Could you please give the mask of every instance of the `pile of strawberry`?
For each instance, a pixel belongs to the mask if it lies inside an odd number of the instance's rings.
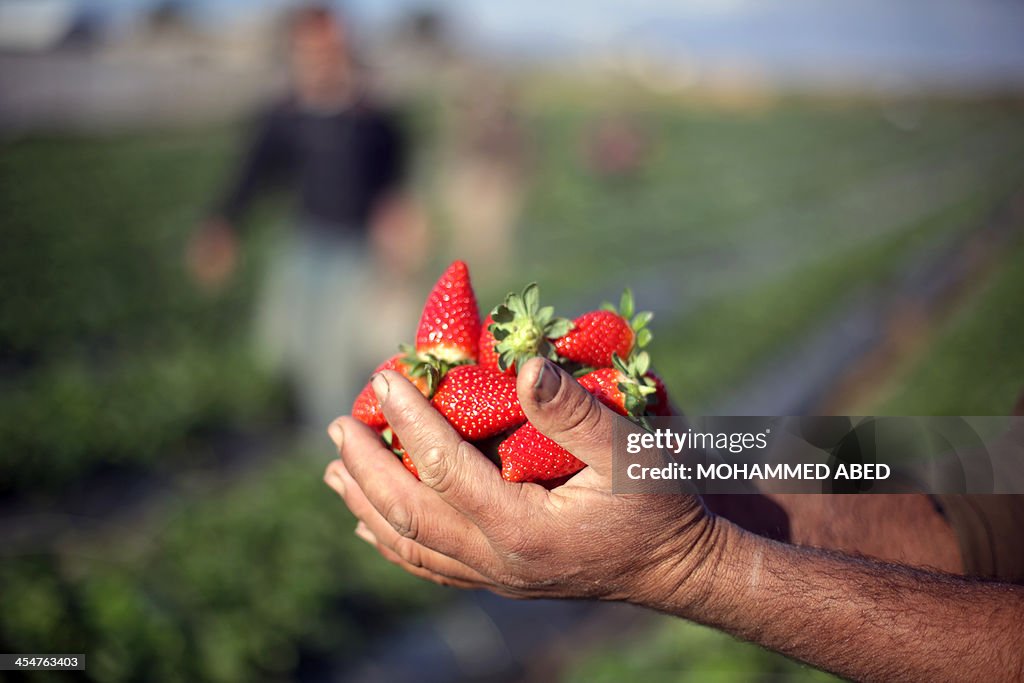
[[[615,412],[635,418],[670,415],[669,401],[663,382],[649,369],[649,356],[643,349],[652,337],[647,325],[653,315],[645,312],[634,315],[632,297],[627,289],[618,309],[608,304],[571,321],[555,316],[552,306],[540,306],[538,286],[531,284],[520,294],[511,293],[482,322],[466,264],[455,260],[436,283],[427,300],[418,326],[414,347],[404,347],[375,370],[395,370],[410,380],[464,438],[500,463],[503,478],[512,482],[539,482],[552,486],[583,468],[585,464],[534,428],[526,419],[516,393],[516,368],[535,355],[548,358],[572,373],[582,386]],[[352,415],[377,431],[413,474],[418,476],[412,462],[386,420],[369,383],[353,403]]]

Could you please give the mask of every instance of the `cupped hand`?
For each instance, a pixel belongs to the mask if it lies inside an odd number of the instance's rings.
[[[488,589],[508,596],[618,599],[657,606],[665,596],[687,590],[716,550],[715,522],[697,496],[612,493],[613,429],[640,429],[601,404],[559,367],[542,359],[532,359],[520,369],[517,386],[519,399],[530,422],[588,465],[565,484],[550,491],[538,484],[507,483],[493,464],[471,444],[463,440],[412,384],[395,372],[381,372],[371,380],[387,419],[415,463],[422,480],[416,480],[371,429],[348,416],[337,419],[328,430],[342,456],[328,465],[324,480],[339,493],[359,521],[356,532],[390,561],[416,575],[444,585]]]

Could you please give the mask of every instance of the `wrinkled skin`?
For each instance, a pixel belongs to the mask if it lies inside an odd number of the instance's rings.
[[[528,419],[543,432],[589,465],[563,485],[550,491],[536,484],[513,484],[503,480],[498,469],[461,437],[409,382],[395,372],[380,372],[372,381],[389,422],[400,437],[421,475],[418,483],[368,428],[349,417],[338,418],[328,429],[342,456],[328,466],[325,477],[360,521],[356,533],[388,559],[411,573],[441,584],[486,589],[512,597],[599,598],[649,603],[654,596],[676,593],[694,574],[703,570],[715,546],[716,522],[696,496],[618,495],[611,494],[611,444],[615,422],[633,430],[634,425],[599,403],[563,370],[539,358],[526,363],[518,376],[517,393]]]

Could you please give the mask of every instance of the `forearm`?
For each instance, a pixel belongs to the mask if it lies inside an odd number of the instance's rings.
[[[975,582],[941,574],[775,542],[744,531],[720,518],[714,522],[715,549],[696,573],[688,569],[686,578],[669,587],[668,599],[649,605],[711,626],[851,679],[876,681],[1019,680],[1024,674],[1024,588],[1004,584]]]
[[[706,496],[709,508],[746,529],[767,537],[800,545],[870,556],[874,558],[958,574],[963,572],[963,564],[955,534],[928,496],[919,494],[879,495],[769,494],[757,495]]]

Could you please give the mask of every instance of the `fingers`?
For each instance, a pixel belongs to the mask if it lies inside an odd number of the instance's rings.
[[[324,479],[341,497],[363,526],[364,532],[362,537],[367,540],[366,535],[373,536],[372,544],[382,546],[411,566],[421,567],[452,579],[479,584],[489,583],[488,579],[478,572],[457,560],[425,546],[412,539],[398,533],[369,501],[357,483],[348,472],[341,460],[336,460],[328,465]]]
[[[370,535],[361,534],[357,526],[356,535],[376,549],[384,559],[413,575],[432,582],[442,586],[453,587],[469,590],[488,590],[498,595],[509,598],[515,598],[524,597],[513,591],[494,583],[479,583],[472,581],[466,581],[440,573],[424,567],[420,567],[410,564],[386,547],[373,542]]]
[[[431,566],[411,563],[402,556],[387,546],[379,542],[375,535],[364,523],[360,522],[355,531],[355,535],[373,547],[388,561],[403,569],[408,573],[444,586],[450,586],[465,589],[476,589],[485,588],[490,585],[482,582],[466,580],[437,571]]]
[[[408,473],[395,455],[383,445],[375,432],[351,417],[341,417],[330,427],[331,437],[342,444],[340,451],[345,468],[369,502],[398,534],[478,568],[494,561],[493,552],[479,528]]]
[[[509,506],[523,505],[523,498],[538,494],[532,487],[514,487],[503,480],[498,469],[474,447],[463,439],[447,421],[407,379],[392,371],[384,371],[374,376],[372,384],[389,424],[398,435],[417,468],[421,481],[439,494],[442,499],[486,531],[500,528],[507,523]]]
[[[519,370],[517,385],[519,400],[528,419],[536,428],[606,478],[611,477],[614,426],[617,420],[625,420],[604,406],[568,374],[556,365],[542,358],[533,358]]]

